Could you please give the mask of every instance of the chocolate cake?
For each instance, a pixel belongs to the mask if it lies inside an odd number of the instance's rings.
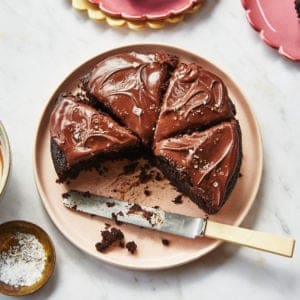
[[[155,135],[155,141],[159,141],[163,139],[181,132],[185,132],[189,129],[202,129],[215,124],[220,121],[227,120],[233,117],[235,113],[233,105],[229,98],[227,90],[221,79],[214,74],[193,63],[188,65],[181,62],[174,72],[168,88],[163,100],[161,110],[157,124]]]
[[[68,94],[60,96],[50,118],[51,153],[55,169],[58,175],[60,183],[64,181],[68,178],[75,178],[82,169],[86,169],[96,165],[103,160],[125,157],[129,157],[139,150],[139,140],[125,128],[121,126],[117,123],[109,116],[96,110],[90,106],[80,101],[75,96]]]
[[[155,148],[154,153],[157,159],[157,165],[169,180],[176,186],[178,190],[189,196],[196,204],[210,214],[215,213],[221,208],[236,182],[239,172],[241,160],[241,147],[240,128],[236,119],[229,122],[224,122],[203,131],[199,131],[163,140],[155,144]]]
[[[97,64],[82,80],[86,98],[65,94],[59,98],[51,116],[50,127],[52,159],[60,182],[76,177],[80,170],[97,166],[106,160],[137,157],[147,153],[147,158],[155,163],[165,176],[182,193],[186,195],[207,213],[216,213],[224,204],[235,184],[239,174],[242,156],[240,127],[235,117],[235,109],[229,97],[226,86],[218,76],[194,63],[184,63],[174,56],[164,53],[150,54],[131,52],[117,54],[107,58]],[[140,183],[145,183],[153,177],[146,163],[139,176]],[[123,171],[129,173],[134,171],[138,164],[131,164]],[[145,195],[149,194],[148,189]]]
[[[177,63],[177,58],[164,53],[148,54],[143,54],[132,52],[119,54],[108,58],[97,64],[84,80],[84,84],[88,93],[101,107],[106,109],[118,120],[141,138],[144,143],[148,143],[152,140],[162,96],[165,90],[169,75]]]
[[[298,17],[299,19],[300,17],[300,0],[295,0],[295,7]]]

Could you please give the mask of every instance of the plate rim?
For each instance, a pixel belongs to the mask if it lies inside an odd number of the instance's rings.
[[[38,151],[39,137],[42,130],[41,124],[54,98],[67,80],[70,77],[85,65],[96,59],[98,57],[108,55],[112,52],[131,50],[141,47],[160,47],[174,51],[184,52],[188,55],[197,57],[206,63],[214,67],[219,73],[223,74],[234,84],[234,88],[243,96],[247,109],[250,113],[253,120],[253,124],[257,137],[257,149],[259,156],[257,162],[257,176],[250,196],[250,200],[243,211],[232,225],[238,226],[242,223],[249,212],[256,198],[261,182],[263,170],[263,151],[261,131],[258,124],[256,117],[251,107],[247,98],[231,77],[215,64],[192,51],[186,50],[182,48],[167,44],[155,43],[134,43],[108,49],[90,58],[82,63],[65,76],[53,93],[51,94],[42,111],[36,127],[33,157],[33,165],[34,179],[38,194],[48,215],[56,227],[63,235],[71,243],[82,251],[102,262],[108,263],[112,265],[126,269],[146,271],[168,269],[180,266],[196,260],[202,257],[220,246],[223,242],[219,240],[216,240],[209,246],[202,251],[201,255],[197,254],[191,255],[186,259],[182,259],[176,263],[171,264],[165,263],[158,266],[151,266],[129,265],[125,263],[116,262],[108,256],[104,258],[96,255],[96,253],[92,253],[83,247],[69,236],[66,230],[60,226],[60,223],[46,201],[47,197],[44,192],[38,173]]]
[[[272,48],[277,50],[278,53],[282,56],[291,60],[292,61],[296,62],[300,62],[300,56],[295,56],[291,54],[289,49],[284,46],[281,42],[277,42],[270,38],[268,32],[269,32],[269,28],[263,28],[265,27],[260,25],[253,19],[255,19],[252,14],[252,11],[249,4],[249,0],[241,0],[241,3],[246,13],[246,17],[248,22],[253,29],[258,32],[260,39],[268,46]]]

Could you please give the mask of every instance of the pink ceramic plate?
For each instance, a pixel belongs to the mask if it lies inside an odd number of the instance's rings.
[[[79,248],[99,259],[112,264],[133,269],[158,269],[167,268],[183,264],[196,259],[204,255],[220,245],[220,241],[201,238],[193,240],[174,236],[124,224],[120,227],[124,234],[127,241],[135,241],[139,247],[136,255],[131,255],[126,249],[116,248],[105,254],[97,252],[95,248],[96,242],[100,241],[100,230],[103,230],[107,222],[113,224],[113,222],[97,217],[79,214],[69,210],[63,206],[61,194],[72,188],[122,199],[150,206],[158,205],[166,210],[193,216],[205,216],[204,212],[200,209],[185,196],[182,204],[175,204],[171,201],[179,194],[166,180],[159,181],[155,180],[141,184],[137,180],[134,174],[120,176],[125,162],[111,162],[106,165],[108,172],[102,175],[95,172],[84,172],[75,180],[68,185],[58,184],[55,181],[57,177],[52,162],[50,153],[49,118],[57,97],[61,92],[70,91],[76,91],[79,79],[93,68],[95,64],[113,54],[131,51],[141,51],[145,53],[154,51],[163,50],[180,57],[183,62],[196,62],[220,76],[228,87],[231,98],[235,104],[243,135],[243,159],[241,172],[243,176],[239,178],[230,198],[218,214],[212,215],[210,219],[230,224],[239,225],[245,217],[254,201],[260,182],[262,171],[262,148],[258,126],[245,98],[233,81],[220,69],[203,58],[180,49],[161,45],[135,45],[116,49],[103,53],[80,66],[63,81],[49,101],[42,115],[37,132],[35,148],[34,168],[37,187],[44,205],[52,220],[64,235]],[[170,240],[170,245],[167,247],[162,244],[162,238]],[[151,191],[151,196],[144,195],[145,188]]]
[[[145,20],[164,19],[171,16],[180,14],[190,8],[194,5],[203,1],[201,0],[142,0],[144,1],[138,0],[89,0],[89,2],[99,5],[100,9],[107,14],[114,17],[121,17],[125,19],[132,20]]]
[[[297,18],[297,14],[294,5],[294,0],[242,0],[242,3],[247,12],[247,17],[249,22],[255,30],[259,31],[262,39],[270,46],[278,49],[279,53],[293,60],[300,60],[300,19]]]

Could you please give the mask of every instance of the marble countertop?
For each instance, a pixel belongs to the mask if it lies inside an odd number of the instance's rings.
[[[288,60],[263,43],[256,32],[248,24],[240,1],[217,1],[207,0],[201,11],[185,19],[182,23],[158,31],[148,30],[134,33],[126,28],[116,30],[105,24],[92,21],[86,15],[71,8],[70,1],[1,0],[0,7],[0,117],[8,132],[12,150],[13,162],[10,179],[5,195],[0,204],[0,223],[10,220],[21,219],[37,223],[49,233],[55,243],[57,254],[57,265],[54,275],[44,288],[25,299],[173,299],[273,299],[300,299],[300,251],[296,244],[294,259],[289,259],[245,248],[224,244],[211,253],[192,263],[169,270],[145,272],[121,269],[99,261],[83,253],[64,238],[52,222],[40,201],[35,185],[32,167],[33,147],[37,125],[44,106],[58,85],[70,71],[91,57],[111,48],[134,43],[162,43],[180,47],[199,54],[217,65],[229,74],[246,95],[256,115],[262,134],[264,149],[264,170],[262,182],[255,204],[243,223],[244,227],[300,238],[300,187],[299,183],[300,165],[300,131],[299,100],[300,64]],[[8,299],[4,295],[0,299]]]

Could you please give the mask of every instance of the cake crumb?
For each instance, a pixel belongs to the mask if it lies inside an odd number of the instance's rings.
[[[67,199],[71,196],[70,195],[68,192],[66,192],[62,194],[62,198]]]
[[[104,253],[106,252],[108,248],[110,248],[116,244],[122,245],[123,242],[124,244],[124,235],[122,231],[114,227],[113,227],[109,230],[107,230],[101,231],[102,240],[95,245],[97,251]]]
[[[165,246],[169,246],[170,245],[170,241],[167,239],[162,239],[162,244]]]
[[[133,241],[129,241],[131,242],[127,242],[126,245],[127,250],[132,254],[134,254],[136,252],[137,248],[137,246],[135,242]]]
[[[152,193],[150,190],[146,189],[144,191],[145,196],[147,196],[147,197],[151,195]]]
[[[107,223],[105,223],[105,229],[107,229],[111,227],[111,224]]]
[[[182,197],[184,196],[180,194],[181,195],[177,195],[174,199],[175,200],[172,200],[173,203],[178,204],[182,204],[183,202]]]
[[[133,162],[123,167],[123,170],[124,174],[130,174],[134,173],[138,165],[138,162]]]
[[[115,206],[115,202],[106,202],[107,207],[111,207]]]
[[[112,219],[114,220],[115,224],[120,226],[121,224],[122,226],[123,222],[119,221],[117,217],[117,214],[113,213],[112,214]]]

